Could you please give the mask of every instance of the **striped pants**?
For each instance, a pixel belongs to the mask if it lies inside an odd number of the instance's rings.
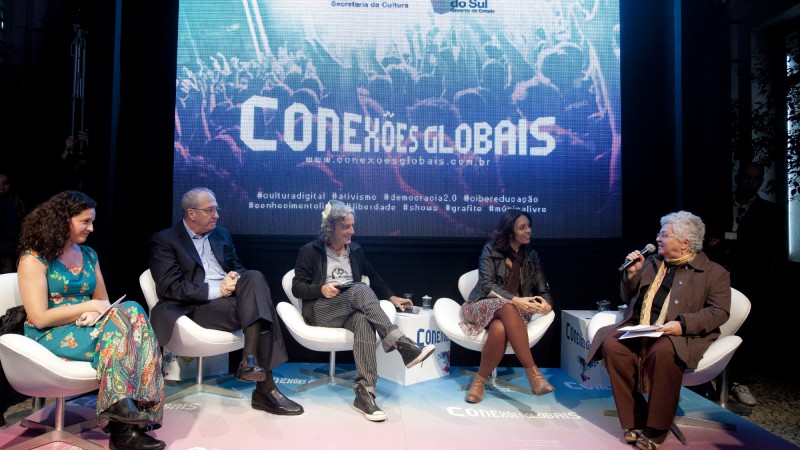
[[[403,335],[396,325],[391,322],[381,307],[374,292],[368,285],[355,285],[331,299],[321,298],[314,302],[315,325],[326,327],[342,327],[353,332],[354,336],[353,352],[357,375],[354,382],[364,385],[369,391],[374,393],[374,388],[377,382],[377,363],[375,351],[375,332],[379,336],[384,350],[388,352],[394,349],[396,341]]]

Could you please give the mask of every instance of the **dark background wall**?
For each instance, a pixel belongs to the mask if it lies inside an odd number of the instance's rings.
[[[0,168],[11,168],[18,189],[30,207],[65,188],[81,188],[99,201],[96,231],[88,243],[98,249],[111,296],[141,297],[137,277],[147,266],[147,243],[151,233],[171,225],[172,171],[177,19],[178,0],[101,1],[4,0],[5,26],[2,68],[2,144]],[[617,239],[589,240],[535,240],[555,297],[557,312],[566,309],[594,309],[596,300],[607,299],[618,304],[618,266],[629,251],[652,241],[662,215],[681,208],[704,216],[729,208],[732,159],[730,105],[732,96],[749,96],[749,66],[739,59],[747,53],[749,30],[800,4],[796,1],[654,0],[621,0],[623,236]],[[422,295],[460,299],[456,285],[459,275],[476,267],[483,239],[424,240],[356,237],[395,292],[414,292],[418,303]],[[71,124],[73,61],[70,46],[76,35],[75,23],[87,32],[85,120],[91,136],[87,166],[76,175],[74,165],[59,159]],[[257,237],[236,236],[241,260],[266,274],[276,302],[286,300],[279,280],[293,265],[297,249],[314,236]],[[533,352],[539,366],[559,367],[560,316]],[[291,359],[299,361],[325,361],[324,356],[304,350],[287,336]],[[453,365],[477,365],[478,354],[452,346]],[[797,266],[785,263],[781,270],[786,277],[798,274]],[[503,364],[517,364],[512,357]],[[786,308],[798,309],[787,301]]]

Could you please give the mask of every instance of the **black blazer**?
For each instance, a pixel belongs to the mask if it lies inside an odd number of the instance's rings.
[[[325,251],[325,244],[318,239],[301,246],[295,265],[295,273],[292,283],[292,294],[297,298],[302,300],[302,313],[306,322],[313,325],[315,321],[313,310],[313,305],[316,300],[323,297],[321,290],[326,281],[327,267],[327,257]],[[392,291],[367,259],[359,243],[351,242],[349,246],[351,268],[354,280],[360,281],[364,275],[370,279],[370,286],[379,299],[387,299],[395,294]]]
[[[154,279],[159,300],[156,306],[151,310],[150,321],[160,345],[167,345],[176,321],[182,316],[191,312],[194,306],[208,302],[208,284],[204,282],[205,274],[201,259],[184,225],[182,220],[172,227],[158,232],[152,236],[150,243],[149,266]],[[241,275],[246,272],[236,253],[231,234],[224,228],[218,226],[209,234],[209,243],[215,256],[225,272],[236,271]]]

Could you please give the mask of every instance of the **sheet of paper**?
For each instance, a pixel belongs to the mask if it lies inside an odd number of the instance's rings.
[[[632,331],[637,332],[654,331],[660,329],[663,325],[632,325],[619,328],[619,331]]]
[[[90,326],[94,326],[104,317],[109,313],[111,309],[118,305],[126,296],[126,294],[125,294],[114,302],[95,319],[90,325]]]
[[[662,325],[636,325],[632,326],[628,326],[619,328],[619,330],[625,332],[618,339],[625,339],[643,337],[657,337],[661,336],[664,332],[658,330],[662,329]]]

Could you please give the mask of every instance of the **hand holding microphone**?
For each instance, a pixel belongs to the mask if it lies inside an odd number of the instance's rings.
[[[656,248],[653,244],[649,243],[643,248],[639,251],[641,256],[645,257],[650,254],[656,252]],[[637,261],[639,259],[637,258],[633,259],[626,259],[622,265],[618,269],[619,272],[622,272]]]

